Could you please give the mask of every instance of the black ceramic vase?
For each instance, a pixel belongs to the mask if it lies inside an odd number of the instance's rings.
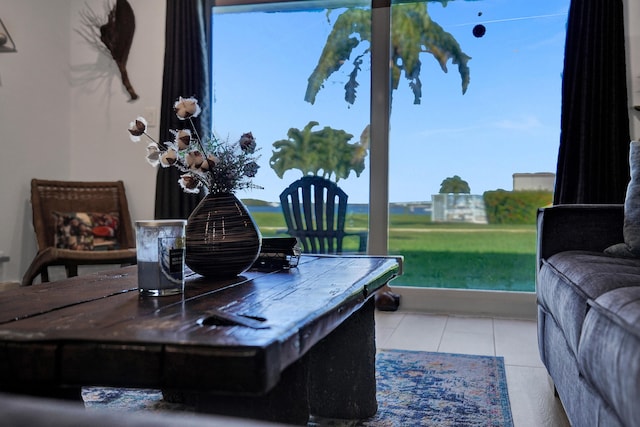
[[[215,194],[209,193],[199,204],[189,216],[186,227],[186,256],[185,263],[193,271],[206,277],[216,278],[236,276],[250,268],[257,258],[260,251],[262,238],[259,230],[244,204],[232,193],[221,193]]]

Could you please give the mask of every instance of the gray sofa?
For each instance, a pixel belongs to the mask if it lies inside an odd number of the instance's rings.
[[[603,251],[610,246],[623,242],[624,205],[559,205],[538,210],[538,227],[536,288],[538,309],[538,339],[541,358],[552,379],[572,426],[640,426],[640,258],[613,256]]]

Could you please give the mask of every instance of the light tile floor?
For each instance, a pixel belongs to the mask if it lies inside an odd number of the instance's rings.
[[[477,317],[471,317],[404,312],[384,312],[376,311],[376,340],[378,349],[397,349],[502,356],[504,358],[510,402],[515,427],[570,427],[560,402],[554,395],[552,383],[539,357],[537,346],[537,334],[535,321]]]

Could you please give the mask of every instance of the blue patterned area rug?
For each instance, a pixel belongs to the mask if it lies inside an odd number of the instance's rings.
[[[376,355],[378,413],[373,417],[359,422],[354,425],[371,427],[424,426],[436,427],[443,426],[470,427],[475,426],[512,427],[513,423],[508,394],[503,357],[499,357],[399,350],[383,350]],[[86,408],[110,408],[134,411],[188,411],[192,408],[163,401],[161,392],[154,390],[145,390],[87,387],[82,390]]]
[[[412,351],[386,350],[378,353],[376,358],[378,413],[371,419],[363,421],[357,425],[366,426],[438,426],[470,427],[475,426],[512,427],[513,423],[509,399],[503,357]]]

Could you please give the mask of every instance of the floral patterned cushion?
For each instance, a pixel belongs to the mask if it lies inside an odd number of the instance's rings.
[[[117,212],[109,213],[84,212],[64,213],[54,212],[55,226],[54,243],[55,247],[62,249],[81,250],[87,251],[96,250],[110,250],[118,248],[117,234],[119,223],[119,216]]]

